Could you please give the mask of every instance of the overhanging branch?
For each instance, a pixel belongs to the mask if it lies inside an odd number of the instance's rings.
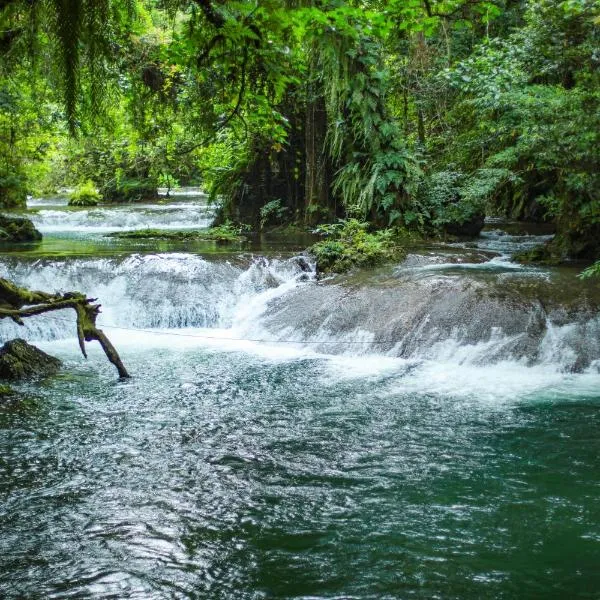
[[[21,288],[6,279],[0,278],[0,319],[9,318],[20,325],[24,325],[23,319],[42,314],[59,310],[72,309],[76,312],[76,323],[78,342],[83,355],[87,358],[85,343],[95,340],[99,342],[109,361],[116,367],[120,377],[128,379],[129,375],[117,351],[102,330],[97,328],[96,323],[97,316],[100,312],[100,304],[95,304],[96,298],[89,298],[78,292],[73,292],[57,295]]]

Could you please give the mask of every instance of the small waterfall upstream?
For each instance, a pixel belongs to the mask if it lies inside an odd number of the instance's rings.
[[[206,196],[195,191],[186,195],[179,195],[164,204],[152,203],[138,203],[112,206],[80,207],[67,207],[67,199],[61,198],[38,200],[29,200],[28,205],[31,212],[27,215],[42,234],[92,234],[150,228],[165,229],[199,229],[209,227],[214,218],[215,207],[209,204]]]

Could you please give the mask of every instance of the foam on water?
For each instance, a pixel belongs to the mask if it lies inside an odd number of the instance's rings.
[[[261,258],[236,264],[226,261],[211,262],[195,255],[179,253],[149,255],[134,255],[124,258],[52,260],[29,262],[12,261],[0,264],[0,272],[6,277],[32,289],[59,291],[82,289],[90,296],[100,298],[103,304],[103,311],[97,322],[102,326],[164,329],[197,327],[234,328],[248,335],[254,319],[264,311],[269,301],[301,283],[307,276],[295,260],[269,260]],[[6,323],[2,324],[3,338],[25,333],[29,339],[57,339],[70,335],[61,318],[49,321],[50,317],[30,319],[23,328]]]
[[[477,242],[477,247],[483,250],[495,251],[508,256],[516,252],[529,250],[537,246],[545,243],[551,240],[555,236],[551,235],[534,235],[526,233],[514,235],[509,234],[502,230],[497,229],[487,230],[482,231]]]
[[[510,333],[500,327],[491,327],[490,334],[475,340],[460,321],[451,328],[432,325],[430,311],[412,321],[407,317],[400,332],[394,328],[395,343],[380,343],[387,320],[399,319],[404,311],[401,282],[397,304],[378,307],[376,291],[371,299],[365,297],[363,313],[358,309],[351,323],[339,323],[339,304],[324,305],[306,295],[315,287],[314,272],[306,274],[297,259],[241,259],[237,261],[208,261],[194,254],[170,253],[124,257],[26,261],[7,259],[0,264],[0,274],[32,289],[64,291],[77,289],[99,298],[104,307],[97,324],[105,328],[124,355],[144,349],[166,349],[196,352],[244,352],[272,361],[317,360],[326,365],[325,372],[334,379],[388,378],[396,385],[426,393],[475,394],[483,398],[508,398],[546,389],[558,394],[580,381],[583,389],[598,382],[600,356],[593,355],[576,376],[568,372],[580,363],[581,345],[596,346],[600,323],[596,316],[586,324],[574,321],[556,326],[545,315],[544,334],[525,354],[513,351],[523,340],[524,332]],[[30,200],[35,225],[44,233],[86,233],[157,227],[168,229],[188,229],[208,226],[213,214],[204,197],[194,190],[187,194],[198,201],[178,200],[168,204],[141,204],[83,209],[67,209],[64,199]],[[499,256],[478,255],[478,260],[440,255],[419,258],[398,267],[395,272],[412,280],[451,272],[466,279],[477,271],[547,277],[547,272],[509,262],[509,252],[536,244],[551,236],[509,235],[497,230],[484,232],[477,245],[479,250],[500,252]],[[65,312],[27,320],[24,328],[5,322],[0,324],[0,335],[5,339],[17,336],[46,343],[47,347],[73,348],[74,316]],[[296,315],[315,313],[309,327],[301,328],[285,317],[273,322],[274,305]]]
[[[66,208],[62,209],[50,208],[41,209],[29,215],[36,228],[43,233],[105,233],[117,231],[136,230],[151,228],[175,230],[186,229],[196,229],[209,227],[214,217],[214,212],[212,208],[205,205],[183,204],[179,206],[173,204],[162,207],[158,205],[133,205],[125,207],[106,208],[102,207],[86,208]]]
[[[335,302],[321,315],[309,334],[294,328],[285,320],[277,324],[276,330],[266,329],[262,317],[273,313],[272,302],[278,301],[298,315],[306,311],[301,302],[307,297],[302,291],[321,290],[323,296],[329,298],[328,290],[339,291],[344,288],[315,286],[314,274],[304,273],[297,259],[241,259],[237,261],[208,261],[199,256],[185,253],[158,254],[149,255],[131,255],[125,258],[98,258],[63,260],[38,260],[31,262],[6,259],[0,266],[0,274],[32,289],[63,291],[82,289],[91,296],[100,298],[104,309],[99,321],[103,326],[165,329],[198,327],[231,329],[237,337],[293,341],[301,344],[321,342],[331,344],[347,345],[349,354],[372,353],[379,343],[369,325],[358,321],[337,331]],[[449,357],[459,363],[489,361],[491,356],[514,343],[521,333],[509,335],[500,327],[492,327],[490,335],[473,345],[465,336],[459,321],[447,334],[430,336],[413,354],[420,358],[444,360]],[[558,326],[548,322],[540,351],[540,362],[556,362],[573,348],[578,336],[594,339],[599,330],[597,319],[589,319],[587,325],[573,322]],[[65,336],[55,331],[44,333],[44,326],[26,325],[32,337],[54,339]],[[405,334],[417,332],[430,322],[426,314],[421,321],[410,324]],[[393,354],[398,352],[405,340],[397,334],[396,346],[382,353]],[[292,290],[300,290],[294,298],[286,299]],[[396,310],[405,309],[400,301]]]

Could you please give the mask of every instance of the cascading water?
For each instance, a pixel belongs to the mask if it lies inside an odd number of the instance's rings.
[[[100,320],[134,378],[119,382],[98,348],[83,360],[74,339],[74,316],[67,311],[26,320],[25,327],[0,321],[1,338],[23,336],[65,361],[61,376],[19,388],[32,398],[17,408],[0,409],[0,598],[16,598],[406,598],[591,597],[600,585],[600,514],[596,500],[600,385],[599,291],[565,271],[530,268],[507,262],[507,252],[531,243],[531,237],[490,232],[471,247],[448,246],[413,250],[403,264],[318,282],[309,261],[299,256],[199,255],[184,251],[140,252],[116,245],[104,256],[5,255],[0,258],[0,275],[37,290],[82,290],[103,304]],[[78,228],[125,226],[128,218],[145,227],[164,218],[187,219],[166,205],[150,210],[125,207],[92,225],[93,213],[56,223],[56,240]],[[53,216],[42,209],[36,218],[49,227]]]
[[[76,208],[68,207],[66,201],[61,199],[41,201],[30,200],[28,206],[36,210],[29,216],[37,229],[44,234],[79,234],[102,233],[149,228],[172,229],[195,229],[209,227],[214,217],[214,207],[207,204],[207,199],[203,196],[191,196],[191,200],[174,202],[166,204],[137,204],[111,207],[101,206],[85,208]]]
[[[474,365],[482,367],[509,362],[521,367],[523,379],[532,376],[526,367],[543,365],[558,372],[585,371],[595,373],[600,356],[600,320],[585,303],[573,303],[566,315],[564,305],[552,306],[543,296],[552,294],[552,285],[544,280],[538,281],[536,296],[530,297],[533,276],[502,281],[501,285],[455,273],[431,274],[425,264],[409,278],[400,267],[393,278],[358,286],[333,282],[317,283],[301,258],[278,259],[244,258],[216,261],[189,254],[170,253],[95,259],[71,259],[3,262],[0,274],[28,288],[62,291],[80,289],[104,302],[99,325],[111,329],[114,337],[128,346],[137,330],[155,330],[140,332],[146,344],[170,346],[181,340],[164,338],[167,331],[199,340],[245,341],[266,340],[272,347],[282,343],[303,353],[310,351],[321,355],[376,356],[459,366]],[[29,319],[25,328],[9,323],[2,324],[2,336],[7,339],[20,335],[34,341],[71,338],[74,334],[72,318],[68,313]]]
[[[0,267],[1,275],[31,289],[41,289],[61,291],[83,289],[88,295],[102,299],[103,311],[98,325],[131,329],[216,328],[241,327],[246,319],[252,320],[259,317],[267,300],[284,293],[299,282],[308,278],[296,259],[239,259],[235,261],[208,261],[196,255],[171,253],[167,254],[133,255],[123,258],[49,260],[29,262],[15,261],[10,265],[6,260]],[[53,315],[27,321],[24,328],[8,323],[3,324],[2,335],[6,340],[20,333],[32,340],[53,340],[72,336],[72,329],[64,320],[67,315],[62,315],[54,325],[48,328],[47,322]],[[250,307],[254,307],[256,314],[251,312]]]

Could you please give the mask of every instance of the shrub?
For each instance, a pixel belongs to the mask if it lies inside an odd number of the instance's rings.
[[[26,205],[26,195],[25,182],[23,178],[19,176],[10,174],[5,176],[0,175],[0,208],[24,208]]]
[[[586,279],[592,277],[600,277],[600,259],[593,264],[584,270],[579,276],[582,279]]]
[[[88,206],[96,206],[101,199],[102,201],[102,196],[98,191],[92,181],[89,180],[84,183],[77,186],[77,187],[69,196],[69,200],[68,205],[73,206],[85,207]]]
[[[452,170],[439,171],[426,176],[419,187],[417,199],[415,203],[415,213],[422,216],[421,224],[427,226],[435,232],[440,230],[455,235],[476,236],[484,225],[485,206],[493,206],[499,196],[507,192],[516,179],[508,170],[497,168],[481,168],[470,174]]]
[[[361,222],[354,218],[334,224],[320,226],[316,231],[324,234],[329,238],[314,244],[308,251],[316,257],[317,273],[324,273],[335,272],[339,273],[347,271],[354,267],[371,266],[394,260],[398,260],[404,256],[404,250],[397,244],[397,232],[389,228],[371,233],[368,230],[370,224]]]
[[[281,199],[276,199],[266,203],[265,205],[260,208],[260,224],[261,228],[271,225],[273,226],[282,224],[286,219],[290,211],[288,207],[283,206]]]

